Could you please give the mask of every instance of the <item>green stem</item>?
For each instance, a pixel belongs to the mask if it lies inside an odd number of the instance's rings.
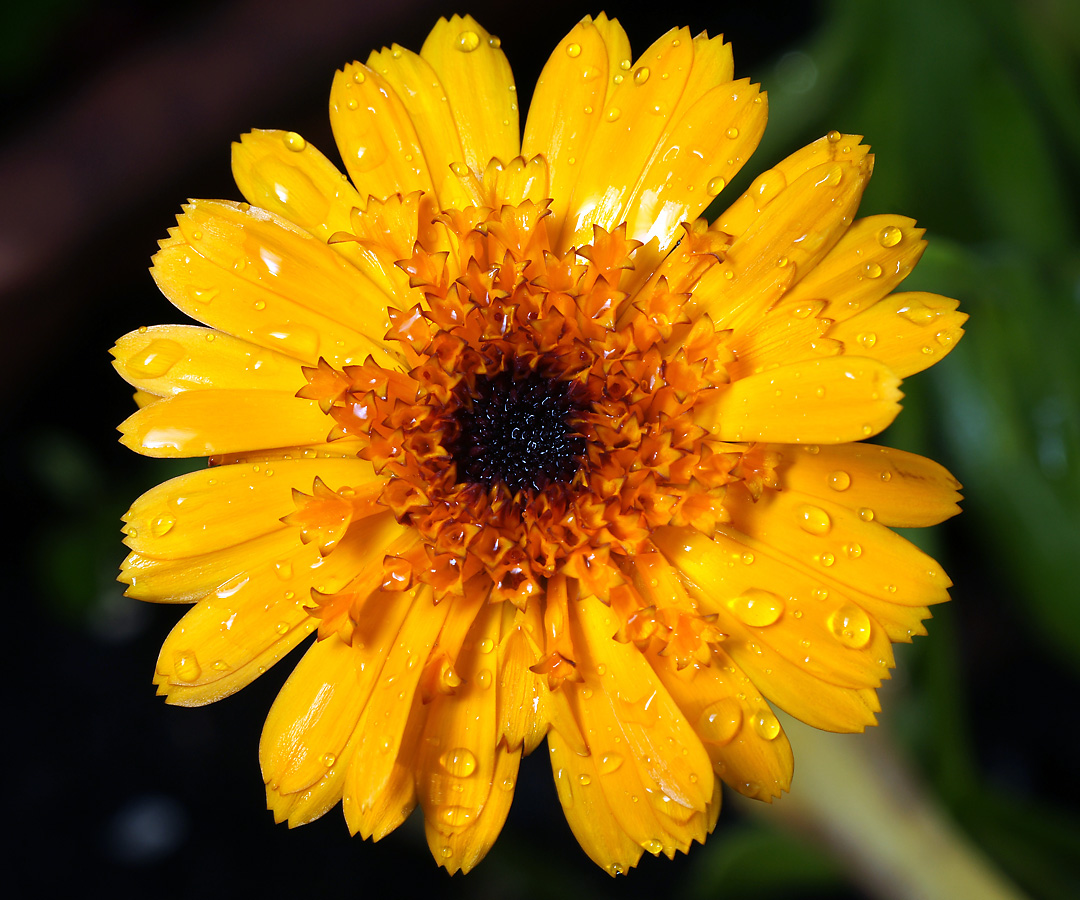
[[[860,735],[841,735],[822,732],[784,716],[783,724],[795,751],[796,768],[791,793],[767,809],[756,805],[758,814],[800,830],[831,852],[851,878],[872,896],[884,900],[1023,900],[1023,896],[966,837],[898,756],[884,732],[877,728]]]

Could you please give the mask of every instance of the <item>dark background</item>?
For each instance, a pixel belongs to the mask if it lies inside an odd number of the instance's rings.
[[[3,493],[8,511],[6,621],[8,795],[14,798],[13,884],[21,895],[102,888],[114,896],[360,895],[383,889],[400,895],[477,896],[864,897],[844,860],[830,857],[819,833],[789,829],[781,802],[759,817],[730,802],[710,843],[672,862],[645,857],[629,878],[613,881],[586,859],[563,821],[544,752],[526,761],[509,821],[494,850],[472,875],[450,878],[430,860],[418,815],[378,846],[349,837],[339,811],[291,833],[266,812],[256,753],[262,720],[291,665],[287,662],[235,697],[200,710],[168,708],[149,682],[158,648],[178,611],[126,600],[113,578],[122,557],[118,519],[136,495],[191,465],[145,460],[116,444],[114,428],[131,410],[130,389],[109,369],[107,350],[116,337],[141,325],[180,320],[145,272],[151,255],[187,196],[240,199],[229,172],[229,142],[254,127],[295,129],[333,157],[326,100],[334,68],[392,41],[418,50],[438,15],[469,11],[503,41],[524,103],[551,48],[590,7],[568,2],[498,4],[484,0],[459,9],[426,0],[379,5],[341,0],[156,4],[83,0],[10,0],[0,12],[0,134],[0,265]],[[770,128],[746,175],[720,198],[730,203],[754,173],[831,128],[865,134],[879,156],[862,213],[901,212],[928,228],[931,249],[905,287],[951,294],[972,317],[968,335],[947,361],[904,385],[907,410],[882,440],[939,458],[966,484],[965,514],[917,539],[943,562],[956,583],[953,603],[936,611],[929,636],[898,654],[902,669],[887,695],[883,729],[960,828],[1028,894],[1064,900],[1080,893],[1076,703],[1080,657],[1080,250],[1080,7],[1070,0],[917,0],[888,4],[836,1],[798,4],[606,4],[639,52],[673,24],[725,34],[734,44],[737,77],[750,75],[770,91]]]

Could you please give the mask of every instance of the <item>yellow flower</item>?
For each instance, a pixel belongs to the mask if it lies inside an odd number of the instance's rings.
[[[559,795],[571,828],[590,857],[614,875],[635,865],[643,851],[671,856],[714,828],[721,783],[767,802],[789,787],[793,755],[770,703],[821,729],[856,732],[875,722],[877,688],[893,664],[891,641],[909,641],[950,584],[940,566],[888,528],[932,525],[957,512],[957,481],[931,460],[858,441],[882,431],[899,412],[899,380],[943,358],[962,332],[955,301],[924,293],[892,293],[923,252],[922,231],[901,215],[854,218],[873,160],[859,137],[833,132],[764,172],[711,226],[698,217],[753,152],[766,123],[766,97],[748,79],[734,80],[730,45],[683,29],[667,32],[633,64],[622,27],[602,15],[579,23],[549,57],[520,137],[515,86],[499,42],[469,17],[438,22],[419,55],[395,46],[336,73],[330,120],[349,178],[295,132],[253,131],[234,146],[233,171],[246,203],[192,200],[154,258],[153,277],[175,306],[205,324],[144,327],[117,342],[115,367],[136,389],[140,409],[121,426],[124,444],[147,456],[210,456],[210,467],[151,489],[127,513],[124,581],[139,600],[195,603],[164,642],[154,680],[170,703],[207,704],[244,687],[314,631],[318,633],[273,704],[259,748],[269,805],[278,820],[302,825],[341,802],[350,830],[380,839],[420,804],[434,858],[451,871],[472,868],[493,844],[510,807],[521,759],[546,738]]]

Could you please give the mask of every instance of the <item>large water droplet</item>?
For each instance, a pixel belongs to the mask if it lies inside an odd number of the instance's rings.
[[[581,48],[579,44],[575,43],[571,43],[566,46],[566,54],[572,58],[577,58],[581,52]]]
[[[730,742],[737,734],[742,724],[743,715],[741,706],[733,696],[713,703],[704,709],[698,719],[696,729],[702,740],[719,745],[724,745]]]
[[[825,535],[831,530],[832,522],[827,512],[819,507],[808,504],[802,504],[796,508],[796,516],[799,526],[805,531],[811,534],[818,535]]]
[[[480,46],[480,37],[476,32],[469,30],[460,33],[457,38],[455,45],[458,50],[462,52],[469,53],[474,51]]]
[[[287,132],[284,137],[284,143],[289,150],[296,152],[302,152],[307,146],[306,141],[301,135],[295,132]]]
[[[775,623],[783,613],[784,605],[780,597],[773,593],[760,589],[752,588],[727,601],[728,608],[743,622],[752,627],[764,627]]]
[[[781,730],[780,724],[776,716],[766,707],[762,707],[755,711],[752,717],[752,721],[753,727],[756,733],[766,740],[771,741],[777,738]]]
[[[654,839],[643,842],[642,846],[647,852],[657,857],[664,850],[664,846],[662,842]]]
[[[770,202],[786,187],[787,181],[783,173],[775,169],[771,169],[762,173],[753,183],[749,192],[754,202],[756,208],[759,212]]]
[[[650,76],[650,69],[646,66],[640,66],[634,71],[633,80],[635,84],[641,85],[647,82]]]
[[[163,376],[178,362],[185,357],[186,353],[182,345],[175,341],[164,339],[157,339],[150,342],[146,347],[130,356],[126,361],[126,365],[134,375],[146,378],[155,378]]]
[[[441,811],[441,817],[444,823],[451,827],[461,827],[467,825],[473,815],[473,809],[461,806],[448,806]]]
[[[868,615],[862,608],[852,604],[845,604],[831,614],[828,619],[828,627],[840,642],[850,648],[859,649],[866,646],[869,642],[871,637],[871,623]]]
[[[829,485],[833,490],[842,492],[848,489],[851,484],[851,478],[850,474],[842,470],[835,470],[829,477]]]
[[[202,671],[195,654],[193,650],[184,650],[176,653],[174,657],[174,671],[177,678],[181,681],[187,683],[195,682],[200,676]]]
[[[878,234],[878,242],[882,247],[889,248],[896,246],[902,240],[903,234],[902,230],[898,227],[894,225],[883,227]]]
[[[623,757],[616,753],[603,754],[599,761],[598,766],[600,772],[605,775],[610,774],[619,769],[623,762]]]
[[[440,758],[441,765],[451,774],[457,777],[470,777],[476,769],[477,761],[475,756],[468,748],[459,747],[444,752]]]
[[[163,514],[154,521],[151,525],[151,532],[157,537],[162,537],[172,530],[176,523],[176,518],[169,514]]]
[[[725,179],[721,177],[714,177],[708,181],[706,188],[707,192],[710,196],[715,196],[722,192],[722,191],[726,185]]]

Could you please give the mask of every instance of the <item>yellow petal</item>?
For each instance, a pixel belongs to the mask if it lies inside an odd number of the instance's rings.
[[[501,639],[498,644],[498,672],[497,701],[501,740],[511,750],[522,747],[524,754],[531,753],[543,738],[548,729],[550,695],[545,681],[528,670],[539,661],[542,655],[535,641],[543,632],[542,612],[539,604],[533,603],[520,613],[510,604],[504,604]]]
[[[742,489],[730,489],[723,502],[731,517],[731,526],[744,534],[773,548],[819,578],[902,604],[924,606],[945,601],[951,582],[937,563],[914,545],[876,521],[867,521],[838,497],[834,500],[804,494],[789,488],[780,491],[766,490],[756,502]]]
[[[687,587],[700,603],[721,617],[718,624],[728,635],[723,648],[769,700],[812,726],[835,731],[857,731],[876,721],[859,688],[852,687],[851,683],[875,683],[887,672],[890,655],[880,667],[862,648],[843,645],[833,634],[820,646],[800,647],[802,620],[821,610],[826,601],[814,596],[816,585],[809,575],[786,567],[775,558],[769,548],[747,538],[737,541],[731,530],[721,531],[714,542],[698,532],[668,527],[656,530],[652,540],[687,581]],[[795,625],[786,624],[777,635],[765,633],[784,619],[782,615],[767,625],[749,625],[733,610],[756,614],[750,621],[768,621],[778,608],[786,612],[788,595],[796,595],[799,607],[789,611]],[[763,575],[752,578],[746,573],[751,569]],[[876,630],[870,627],[870,640],[874,640]],[[748,567],[744,559],[748,554],[753,563]]]
[[[240,544],[281,528],[281,518],[295,511],[293,489],[310,492],[317,477],[333,489],[358,486],[376,479],[370,464],[358,459],[310,460],[282,460],[274,465],[235,465],[219,466],[183,475],[160,484],[142,495],[125,514],[125,544],[139,553],[159,559],[174,559],[201,555]]]
[[[649,652],[649,661],[667,689],[694,727],[713,763],[715,771],[723,781],[741,793],[768,801],[789,789],[793,770],[793,756],[787,737],[757,689],[722,649],[714,650],[712,664],[704,667],[694,665],[678,670],[672,657]]]
[[[154,258],[153,276],[166,297],[180,309],[208,325],[312,365],[322,356],[337,366],[361,362],[370,354],[383,365],[394,362],[380,342],[386,326],[384,294],[362,273],[319,240],[283,220],[255,208],[219,201],[197,201],[188,204],[171,234]]]
[[[322,442],[332,428],[334,422],[323,414],[316,402],[297,398],[289,393],[273,391],[224,390],[187,391],[140,409],[120,425],[121,443],[137,452],[154,457],[187,457],[250,451],[265,447],[294,447]]]
[[[922,238],[925,229],[917,228],[914,219],[895,215],[878,215],[857,220],[823,259],[790,289],[784,300],[785,305],[797,306],[803,303],[818,300],[827,301],[823,315],[838,321],[846,320],[859,311],[868,308],[892,291],[912,270],[924,251],[926,243]]]
[[[275,130],[256,130],[244,135],[232,145],[232,169],[234,178],[242,194],[252,205],[269,211],[297,225],[324,242],[334,233],[348,228],[350,209],[362,205],[362,199],[345,176],[315,147],[295,133]]]
[[[353,527],[330,555],[323,558],[313,544],[300,544],[298,529],[290,529],[295,543],[291,553],[241,569],[196,604],[177,624],[164,642],[158,661],[154,682],[170,703],[199,706],[222,698],[249,684],[310,633],[318,622],[305,610],[313,589],[329,594],[342,589],[368,557],[382,549],[372,543],[369,529],[376,515]],[[227,551],[235,559],[243,559],[234,548]]]
[[[114,367],[123,378],[134,386],[162,397],[186,391],[213,388],[289,391],[294,393],[306,383],[299,366],[294,359],[220,332],[188,325],[159,325],[139,329],[120,338],[110,352],[114,357]]]
[[[959,483],[943,466],[929,459],[894,448],[862,443],[819,446],[775,446],[780,458],[776,470],[784,489],[793,489],[817,497],[837,501],[859,512],[862,519],[893,527],[922,527],[936,524],[958,513]]]
[[[862,439],[880,432],[892,422],[900,410],[899,379],[884,365],[874,360],[844,356],[806,361],[764,371],[733,382],[726,387],[704,393],[694,412],[694,420],[722,440],[739,441],[763,440],[790,443],[837,443]]]
[[[795,168],[785,176],[779,167],[764,173],[754,185],[764,182],[762,189],[752,186],[747,195],[756,214],[730,232],[723,224],[724,216],[713,226],[735,236],[724,261],[704,274],[692,298],[699,311],[712,317],[718,328],[739,330],[747,327],[774,304],[800,275],[811,270],[833,247],[851,224],[872,170],[872,158],[864,145],[856,145],[848,155],[839,154],[802,172]]]
[[[447,100],[456,124],[464,153],[464,162],[478,175],[493,156],[506,162],[520,154],[520,142],[517,97],[511,69],[498,41],[469,16],[455,16],[449,21],[441,18],[426,40],[420,54],[431,66],[445,89]]]
[[[477,614],[456,662],[456,668],[462,682],[452,694],[438,694],[431,702],[417,764],[417,791],[425,816],[425,831],[434,858],[451,872],[472,867],[490,849],[503,821],[480,821],[479,817],[493,790],[502,790],[494,786],[498,726],[494,666],[498,657],[489,649],[498,638],[501,614],[500,604],[486,604]]]
[[[422,150],[428,173],[441,208],[463,208],[468,205],[468,199],[450,168],[451,164],[462,162],[466,158],[444,87],[430,64],[419,55],[395,44],[392,48],[372,53],[367,62],[368,67],[379,73],[400,98],[408,98],[408,112]]]
[[[693,60],[693,43],[688,29],[671,29],[656,41],[638,60],[635,67],[637,79],[629,72],[611,73],[617,81],[603,109],[594,106],[591,114],[600,118],[587,146],[581,149],[581,170],[575,186],[560,246],[580,246],[590,242],[594,223],[610,231],[624,220],[635,188],[651,160],[685,86]],[[602,77],[602,71],[579,68],[581,78]]]
[[[581,164],[593,133],[602,116],[605,95],[613,73],[610,69],[609,50],[602,32],[587,16],[557,46],[546,63],[533,94],[522,144],[522,152],[527,158],[541,153],[547,161],[552,202],[551,238],[553,246],[562,247],[559,237],[574,188],[582,168]],[[615,72],[622,72],[615,61]]]
[[[579,756],[568,744],[557,727],[547,735],[553,773],[559,799],[571,830],[584,851],[594,862],[612,875],[624,874],[636,865],[644,849],[627,834],[609,806],[604,791],[600,788],[601,778],[598,760],[592,756]]]
[[[374,70],[354,61],[335,74],[330,96],[330,120],[335,139],[348,173],[359,194],[365,201],[370,195],[382,200],[395,193],[407,194],[415,190],[430,191],[434,186],[409,112],[393,88]]]
[[[670,246],[682,222],[691,221],[702,213],[714,197],[738,172],[756,148],[766,125],[767,105],[758,87],[743,80],[713,87],[686,109],[685,96],[635,188],[626,212],[628,235],[645,242],[656,236],[662,248]]]
[[[912,292],[892,294],[854,316],[839,323],[827,332],[827,337],[842,341],[852,354],[881,360],[900,377],[906,377],[927,368],[949,353],[963,334],[962,324],[968,319],[967,315],[957,311],[958,301],[931,293]]]

